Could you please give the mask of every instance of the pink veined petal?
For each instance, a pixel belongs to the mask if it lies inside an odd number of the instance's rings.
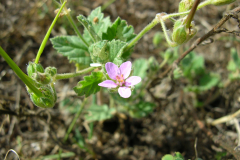
[[[119,69],[120,69],[121,75],[122,73],[125,80],[130,74],[131,72],[132,63],[129,61],[122,63]]]
[[[116,80],[116,76],[120,74],[120,70],[119,70],[118,66],[111,62],[107,62],[105,65],[106,70],[108,74],[111,79]]]
[[[109,88],[116,88],[117,86],[118,85],[114,82],[110,80],[106,80],[98,84],[99,86]]]
[[[133,86],[139,83],[140,81],[141,83],[141,77],[137,76],[133,76],[129,77],[129,78],[125,80],[125,85],[128,86]]]
[[[121,97],[125,98],[129,98],[131,95],[131,88],[125,87],[119,87],[118,92]]]

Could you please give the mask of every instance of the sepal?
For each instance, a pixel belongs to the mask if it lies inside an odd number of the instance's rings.
[[[27,67],[27,72],[29,77],[32,77],[34,73],[38,72],[43,73],[44,73],[44,69],[41,64],[37,63],[37,64],[33,62],[29,62],[28,66]]]

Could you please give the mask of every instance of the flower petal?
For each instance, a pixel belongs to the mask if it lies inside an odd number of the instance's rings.
[[[131,95],[131,88],[125,87],[119,87],[118,92],[121,97],[125,98],[129,98]]]
[[[111,62],[107,62],[105,65],[106,70],[108,74],[111,79],[116,80],[116,76],[120,74],[120,70],[119,70],[118,66]]]
[[[140,81],[141,83],[141,77],[137,76],[133,76],[129,77],[127,80],[126,78],[125,85],[128,86],[133,86],[139,83]]]
[[[118,85],[114,82],[110,80],[106,80],[98,84],[99,86],[109,88],[116,88],[117,86]]]
[[[132,63],[129,61],[122,63],[119,69],[120,69],[121,75],[122,73],[125,80],[130,74],[131,72]]]

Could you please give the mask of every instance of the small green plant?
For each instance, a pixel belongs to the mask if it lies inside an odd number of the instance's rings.
[[[120,112],[124,113],[134,118],[139,118],[147,116],[153,112],[156,104],[145,100],[148,86],[163,68],[165,64],[172,65],[179,55],[177,46],[181,45],[192,39],[197,32],[193,19],[197,10],[209,5],[222,5],[234,2],[236,0],[208,0],[201,2],[198,0],[182,0],[179,4],[178,13],[167,14],[163,13],[156,14],[154,18],[140,33],[136,34],[133,27],[119,17],[111,23],[110,17],[104,17],[101,7],[95,9],[86,17],[82,15],[77,16],[76,20],[84,27],[83,33],[80,32],[75,22],[66,6],[67,1],[61,0],[58,4],[60,8],[47,33],[40,47],[35,60],[28,63],[27,70],[27,75],[16,65],[4,50],[0,46],[0,54],[14,71],[17,75],[26,85],[27,91],[33,103],[37,106],[43,108],[50,108],[54,107],[57,101],[57,95],[54,84],[61,79],[66,79],[83,76],[83,80],[79,81],[73,89],[78,96],[85,96],[84,100],[80,102],[70,103],[71,101],[66,99],[61,103],[63,107],[69,105],[69,111],[76,113],[75,116],[64,137],[63,143],[65,143],[82,111],[85,110],[84,119],[92,125],[89,137],[92,137],[93,126],[91,122],[96,121],[102,121],[111,118],[115,113]],[[189,81],[189,85],[185,86],[185,91],[190,91],[198,94],[218,86],[221,79],[219,74],[205,71],[204,58],[192,52],[183,59],[178,67],[174,72],[174,78],[177,79],[183,76]],[[74,63],[76,67],[76,71],[72,73],[65,73],[61,74],[57,73],[57,68],[49,66],[45,68],[38,62],[47,42],[51,32],[60,14],[66,16],[76,35],[57,36],[50,39],[54,49],[68,59],[70,63]],[[157,24],[162,25],[163,34],[157,33],[152,41],[156,47],[162,42],[164,37],[170,47],[162,54],[163,60],[160,64],[154,56],[147,59],[137,58],[133,62],[129,61],[135,46],[142,37]],[[229,62],[228,68],[231,73],[229,75],[231,79],[239,79],[238,75],[240,63],[236,50],[232,50],[231,54],[233,59]],[[85,142],[80,132],[75,129],[74,143],[87,152],[92,153],[85,145]],[[99,104],[94,100],[89,107],[85,107],[87,100],[91,95],[96,100],[96,94],[100,94],[99,98],[105,96],[105,104]],[[166,155],[161,159],[166,160],[184,160],[183,156],[177,151],[175,156],[170,155]],[[169,38],[165,23],[169,19],[174,23],[171,36]],[[178,16],[178,20],[173,18]],[[62,155],[60,150],[58,155]],[[73,156],[71,152],[69,156]]]

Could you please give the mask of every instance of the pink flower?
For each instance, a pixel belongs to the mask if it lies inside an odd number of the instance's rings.
[[[108,76],[113,80],[106,80],[101,83],[97,84],[100,86],[108,88],[115,88],[119,87],[118,90],[119,95],[124,98],[129,98],[131,95],[131,87],[141,82],[141,78],[138,76],[133,76],[129,77],[131,70],[132,65],[130,61],[128,61],[123,63],[122,63],[120,67],[118,69],[118,66],[111,62],[107,62],[105,65],[106,70],[108,74]]]

